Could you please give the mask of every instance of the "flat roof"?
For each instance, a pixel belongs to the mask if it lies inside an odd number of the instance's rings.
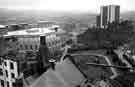
[[[8,33],[2,36],[38,36],[47,34],[56,32],[55,28],[54,30],[55,27],[60,28],[58,29],[59,33],[63,33],[64,31],[57,25],[55,25],[51,27],[37,28],[33,28],[21,30],[19,30],[7,32]],[[57,33],[58,33],[58,32],[57,31]]]
[[[14,36],[27,35],[39,35],[49,33],[55,32],[55,30],[52,30],[48,28],[30,28],[32,29],[19,30],[15,31],[7,32],[7,34],[3,36]]]

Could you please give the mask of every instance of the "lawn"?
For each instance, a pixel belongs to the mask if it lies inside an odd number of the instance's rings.
[[[107,77],[108,79],[112,74],[112,73],[110,69],[110,68],[101,67],[95,66],[89,66],[84,63],[95,63],[96,59],[99,59],[100,64],[107,64],[106,60],[104,58],[100,58],[93,56],[86,56],[88,55],[84,56],[79,56],[81,55],[77,56],[73,56],[73,58],[75,61],[78,67],[88,78],[88,79],[93,80],[95,80],[101,78],[103,76]]]

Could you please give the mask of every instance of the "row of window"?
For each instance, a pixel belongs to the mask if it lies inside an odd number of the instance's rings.
[[[10,69],[14,69],[14,65],[11,61],[10,64]],[[3,75],[3,71],[4,70],[0,69],[0,75]],[[15,78],[15,74],[13,73],[11,73],[11,77],[14,78]],[[8,72],[9,71],[5,70],[6,75],[8,78]],[[7,62],[5,60],[4,65],[7,66]]]
[[[10,87],[10,85],[8,81],[7,80],[6,84],[4,84],[4,80],[1,80],[0,83],[1,83],[1,87],[6,87]],[[16,87],[16,83],[13,82],[12,85],[12,87]],[[7,86],[6,85],[7,83]]]
[[[32,50],[38,50],[39,49],[39,45],[33,44],[35,45],[25,45],[27,44],[23,45],[25,44],[20,44],[20,49],[23,50],[29,50],[27,49]],[[55,40],[57,41],[47,42],[47,46],[50,47],[57,45],[63,42],[60,40]]]
[[[12,69],[14,69],[14,65],[13,62],[8,63],[10,64],[10,69],[14,70]],[[6,77],[9,77],[8,71],[6,70],[5,69]],[[11,77],[14,78],[15,78],[15,74],[13,73],[11,73]],[[4,65],[7,66],[7,62],[5,61],[4,60]]]
[[[13,62],[10,62],[10,69],[14,69],[14,65]],[[5,60],[4,65],[7,66],[7,62]]]
[[[22,45],[21,43],[20,48],[20,50],[24,50],[28,49],[33,50],[38,50],[39,46],[37,45]]]
[[[54,40],[56,41],[48,42],[47,41],[47,46],[54,46],[63,42],[65,41],[59,40]]]
[[[8,72],[9,71],[5,70],[6,74],[7,79],[9,76]],[[11,78],[15,78],[15,74],[13,73],[11,73]]]
[[[60,45],[51,46],[53,47],[47,47],[51,50],[57,50],[61,48],[62,46],[62,44],[58,44]]]
[[[29,42],[33,41],[34,43],[38,43],[40,41],[39,38],[35,37],[31,37],[33,38],[19,38],[19,42]]]

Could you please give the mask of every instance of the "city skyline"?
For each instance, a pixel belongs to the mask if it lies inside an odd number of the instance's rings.
[[[130,0],[0,0],[0,8],[5,8],[19,10],[25,10],[23,9],[28,10],[28,9],[33,10],[46,10],[61,11],[86,11],[99,12],[99,10],[100,6],[105,5],[113,4],[120,5],[121,7],[121,11],[135,11],[135,7],[134,5],[135,1],[133,0],[128,1]]]

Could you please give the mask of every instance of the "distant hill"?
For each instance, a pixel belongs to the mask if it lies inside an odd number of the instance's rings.
[[[135,20],[135,11],[127,11],[129,12],[125,12],[121,13],[121,17],[125,19],[134,20]]]
[[[78,12],[74,11],[70,12],[63,12],[51,11],[43,10],[45,11],[41,10],[40,11],[34,10],[12,10],[1,8],[0,9],[0,24],[8,25],[9,24],[29,23],[37,23],[39,21],[56,21],[58,23],[67,24],[65,23],[74,24],[78,24],[80,28],[81,27],[86,27],[86,28],[91,25],[91,24],[96,23],[96,16],[97,14],[90,12]],[[135,20],[135,12],[133,11],[129,11],[131,12],[127,12],[121,13],[121,17],[125,19],[127,18],[130,19]]]
[[[40,21],[56,21],[60,23],[80,23],[87,26],[88,25],[95,22],[95,14],[91,13],[71,12],[64,12],[48,11],[40,11],[30,10],[18,11],[6,9],[0,8],[0,24],[7,24],[22,23],[22,22],[29,23],[34,23]]]

